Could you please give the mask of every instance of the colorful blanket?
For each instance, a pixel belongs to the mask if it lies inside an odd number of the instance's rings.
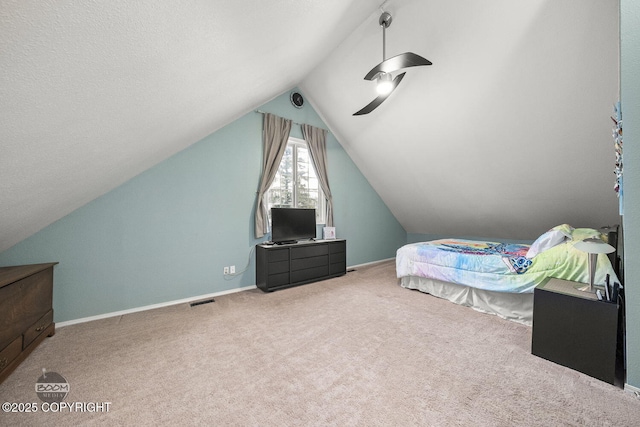
[[[547,276],[584,283],[588,283],[589,279],[587,254],[574,248],[575,242],[599,232],[591,229],[575,229],[572,236],[565,241],[536,255],[533,259],[525,258],[530,245],[478,241],[459,239],[444,239],[405,245],[397,251],[396,262],[397,277],[412,276],[430,278],[493,291],[520,293],[531,293]],[[604,283],[606,274],[610,275],[612,281],[619,281],[607,256],[601,253],[598,257],[595,279],[595,283]]]
[[[532,261],[525,257],[530,245],[520,244],[511,244],[484,242],[453,240],[440,241],[439,248],[441,250],[454,252],[462,254],[473,255],[498,255],[512,271],[519,274],[526,272]]]

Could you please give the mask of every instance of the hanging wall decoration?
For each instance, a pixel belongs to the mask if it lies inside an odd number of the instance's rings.
[[[614,172],[616,176],[614,187],[615,190],[619,199],[619,214],[623,216],[623,145],[622,122],[621,105],[618,101],[614,106],[614,116],[611,117],[614,123],[613,132],[615,155],[615,168]]]

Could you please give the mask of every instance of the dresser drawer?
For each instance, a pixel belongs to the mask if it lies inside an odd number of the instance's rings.
[[[267,253],[267,258],[269,263],[288,261],[289,259],[289,249],[285,248],[286,249],[282,249],[272,250],[268,252]]]
[[[21,353],[22,349],[22,336],[20,336],[14,340],[5,348],[0,351],[0,372],[7,366]]]
[[[288,271],[283,273],[277,274],[269,275],[267,279],[267,284],[266,284],[268,288],[272,288],[286,285],[289,283],[290,275]]]
[[[297,259],[301,258],[314,257],[328,254],[328,244],[317,244],[315,245],[309,245],[291,248],[291,259]]]
[[[334,263],[330,263],[330,273],[331,275],[338,274],[346,274],[346,263],[342,261]]]
[[[284,273],[288,273],[289,272],[290,264],[288,260],[284,261],[269,263],[269,275],[276,274]]]
[[[318,267],[301,270],[291,272],[291,283],[295,283],[304,281],[308,281],[320,278],[326,278],[329,273],[329,269],[327,264]]]
[[[336,242],[330,242],[329,245],[329,250],[331,254],[338,253],[342,253],[346,252],[346,241],[338,241]]]
[[[24,333],[23,349],[25,348],[34,340],[41,334],[42,334],[47,327],[53,322],[53,310],[51,310],[42,317],[28,328]]]
[[[53,269],[49,268],[2,287],[0,291],[0,334],[0,347],[6,345],[37,321],[51,309],[52,295]]]
[[[311,268],[319,267],[328,265],[328,258],[327,254],[326,255],[308,258],[293,259],[291,262],[291,271],[292,273],[296,271]]]

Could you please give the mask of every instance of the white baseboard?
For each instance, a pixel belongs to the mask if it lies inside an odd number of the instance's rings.
[[[356,269],[362,267],[369,266],[385,262],[393,260],[395,260],[395,257],[391,258],[390,258],[374,261],[370,262],[356,265],[350,266],[347,267],[347,270]]]
[[[258,288],[254,285],[239,288],[208,294],[177,300],[134,308],[120,311],[107,313],[103,314],[56,323],[56,327],[60,328],[66,326],[114,317],[144,311],[180,304],[211,298],[233,293],[240,292]],[[360,268],[385,262],[396,259],[394,258],[396,257],[355,265],[347,267],[347,270]]]
[[[634,394],[638,397],[640,397],[640,388],[625,383],[624,387],[624,391]]]
[[[244,291],[253,289],[257,289],[255,285],[254,285],[228,290],[177,300],[170,301],[163,303],[149,305],[125,310],[113,312],[82,318],[56,323],[56,327],[58,328],[75,324],[82,323],[113,317],[144,311],[170,306],[179,304],[188,303],[201,300]]]

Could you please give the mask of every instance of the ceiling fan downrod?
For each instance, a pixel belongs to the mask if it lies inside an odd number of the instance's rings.
[[[392,15],[387,12],[383,12],[380,17],[379,20],[379,25],[382,27],[383,31],[383,63],[386,59],[386,28],[387,28],[391,25],[392,19]]]
[[[376,90],[379,95],[388,95],[392,91],[394,87],[392,74],[387,72],[380,72],[377,77]],[[392,16],[387,12],[383,12],[379,19],[379,24],[382,28],[383,37],[382,52],[383,57],[382,62],[386,61],[386,30],[391,24],[392,20]]]

